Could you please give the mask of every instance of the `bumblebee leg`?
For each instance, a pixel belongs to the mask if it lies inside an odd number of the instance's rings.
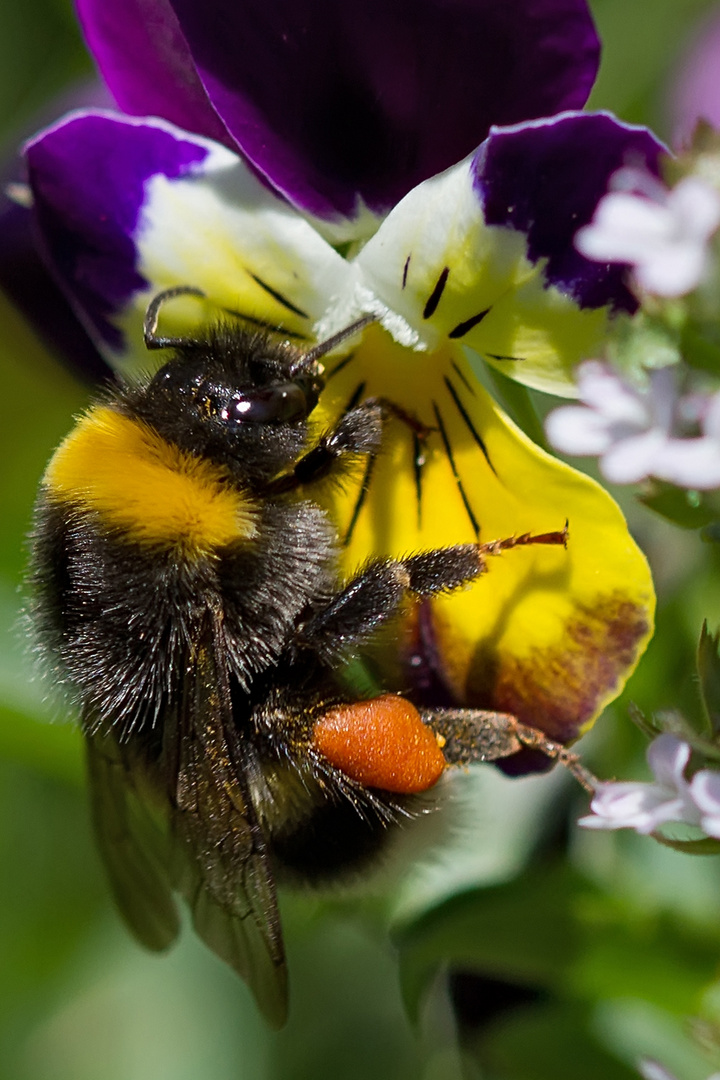
[[[403,599],[408,592],[424,598],[450,591],[475,579],[486,569],[486,555],[497,555],[509,548],[531,544],[565,544],[567,537],[566,531],[535,536],[528,534],[483,544],[466,544],[434,550],[399,560],[372,563],[298,629],[295,640],[297,646],[314,650],[326,661],[346,654],[349,649],[366,641],[377,629],[397,612]]]
[[[409,588],[410,577],[400,562],[374,562],[330,599],[327,605],[300,628],[296,640],[299,645],[311,648],[325,660],[333,660],[345,653],[351,648],[364,642],[389,618],[396,613]]]
[[[463,544],[429,551],[403,559],[401,563],[409,578],[408,590],[421,597],[431,597],[440,593],[450,591],[472,581],[484,571],[485,563],[480,544]]]
[[[403,559],[402,565],[410,576],[409,590],[419,596],[428,597],[454,589],[473,580],[486,570],[488,556],[497,556],[512,548],[533,545],[558,545],[566,547],[568,539],[568,527],[567,522],[563,530],[541,534],[527,533],[485,543],[467,544],[433,550]]]
[[[296,485],[310,483],[325,477],[341,457],[352,454],[367,454],[374,458],[380,448],[384,425],[388,418],[393,417],[405,423],[420,441],[424,442],[433,429],[428,427],[390,400],[378,397],[366,398],[360,405],[349,410],[342,416],[333,432],[322,437],[316,446],[298,461],[290,477],[278,478],[286,482],[292,477]]]
[[[374,562],[353,579],[300,629],[297,643],[311,647],[327,659],[341,655],[350,647],[364,642],[385,622],[396,613],[408,592],[424,597],[451,590],[473,579],[482,571],[484,563],[477,544],[468,544],[429,552],[398,561]]]
[[[421,710],[422,721],[444,740],[442,750],[449,765],[468,765],[475,762],[495,761],[508,757],[524,748],[539,750],[551,759],[560,762],[588,792],[593,793],[599,781],[582,764],[578,756],[537,729],[523,724],[512,714],[474,709]]]
[[[342,416],[334,430],[322,436],[316,445],[296,462],[292,472],[281,475],[269,484],[266,492],[271,495],[287,492],[323,479],[331,473],[342,459],[351,455],[367,454],[374,455],[380,448],[384,418],[384,408],[376,399],[367,399],[360,405],[350,410]]]

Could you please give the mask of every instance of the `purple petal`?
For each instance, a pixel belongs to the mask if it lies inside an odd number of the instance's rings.
[[[101,340],[115,350],[123,348],[122,336],[110,317],[122,309],[134,292],[147,288],[147,282],[136,269],[137,253],[133,237],[144,200],[144,186],[149,177],[160,174],[173,178],[188,174],[209,155],[208,147],[159,123],[144,124],[101,113],[78,113],[41,134],[28,144],[26,153],[30,182],[35,202],[35,216],[45,254],[55,275]]]
[[[590,221],[601,197],[606,193],[611,175],[623,165],[641,166],[657,176],[659,158],[665,147],[646,129],[622,123],[608,113],[569,114],[503,130],[494,129],[476,157],[476,185],[488,224],[509,227],[526,233],[530,261],[547,260],[543,271],[546,281],[572,296],[581,307],[634,311],[638,304],[624,283],[625,266],[591,262],[576,250],[572,241],[578,229]]]
[[[649,746],[647,750],[647,757],[648,763],[654,775],[659,783],[673,790],[683,789],[687,786],[684,777],[684,771],[690,759],[691,749],[688,743],[669,733],[662,733]]]
[[[599,45],[585,0],[393,0],[367,0],[343,5],[335,0],[205,0],[170,0],[211,102],[244,153],[290,200],[322,218],[354,217],[361,198],[372,211],[383,213],[415,185],[463,158],[485,137],[492,123],[507,124],[583,105],[595,77]],[[125,0],[93,0],[93,8],[101,6],[125,13]]]
[[[31,210],[0,193],[0,285],[55,357],[66,365],[71,372],[91,384],[106,382],[111,375],[111,370],[98,352],[39,253]],[[27,138],[71,110],[82,108],[105,109],[113,105],[106,89],[100,82],[84,80],[69,87],[44,105],[40,111],[24,125],[23,136]],[[14,155],[0,165],[0,191],[8,190],[8,185],[20,184],[21,191],[27,181],[24,161]]]
[[[10,298],[54,355],[67,364],[72,372],[92,384],[107,381],[112,372],[100,355],[40,256],[34,234],[31,211],[1,198],[0,203],[0,287]]]
[[[79,16],[87,42],[101,72],[120,107],[131,115],[161,117],[185,129],[233,146],[232,141],[212,106],[198,75],[185,39],[168,0],[76,0]]]

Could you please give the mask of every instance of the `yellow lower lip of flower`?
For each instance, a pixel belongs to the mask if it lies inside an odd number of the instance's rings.
[[[453,703],[505,710],[565,742],[578,736],[621,690],[653,633],[654,591],[647,562],[632,539],[617,504],[597,483],[539,449],[503,414],[475,379],[460,348],[424,354],[400,348],[378,327],[372,327],[351,359],[328,365],[328,385],[319,408],[327,425],[355,398],[379,397],[399,407],[389,418],[381,452],[370,466],[370,481],[363,495],[367,469],[364,462],[341,493],[333,492],[331,507],[344,542],[342,561],[348,575],[370,557],[390,557],[453,544],[559,530],[569,521],[569,547],[529,547],[512,550],[490,561],[488,573],[470,587],[432,601],[428,625],[441,678]],[[405,691],[412,671],[384,648],[384,665]],[[416,621],[411,610],[406,618],[406,647],[411,649]]]

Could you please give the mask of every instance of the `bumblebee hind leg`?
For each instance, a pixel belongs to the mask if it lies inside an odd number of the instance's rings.
[[[443,754],[448,765],[464,766],[477,762],[490,762],[509,757],[523,749],[539,750],[551,760],[561,763],[588,792],[594,793],[598,781],[582,764],[578,756],[536,728],[523,724],[513,714],[467,708],[452,709],[421,710],[421,719],[442,741]]]

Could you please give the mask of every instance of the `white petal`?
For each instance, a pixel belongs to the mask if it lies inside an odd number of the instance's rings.
[[[668,1071],[665,1067],[653,1060],[649,1059],[642,1059],[639,1064],[638,1068],[644,1080],[676,1080],[675,1076]]]
[[[565,397],[576,397],[572,368],[596,349],[607,325],[607,308],[580,307],[570,292],[545,281],[542,261],[530,260],[527,235],[520,229],[485,223],[482,193],[476,182],[481,152],[416,186],[393,208],[376,233],[354,259],[364,286],[383,307],[382,326],[401,343],[411,342],[416,351],[435,351],[450,339],[473,349],[492,365],[524,384]]]
[[[687,821],[688,815],[685,800],[677,795],[675,790],[656,783],[624,782],[599,784],[591,804],[592,815],[581,819],[579,823],[585,827],[603,829],[632,828],[642,834],[647,834],[669,821]],[[690,813],[694,823],[697,819],[692,807]]]
[[[610,177],[609,190],[631,192],[637,195],[641,195],[650,201],[663,205],[667,203],[670,194],[669,190],[663,182],[645,168],[629,165],[620,168]]]
[[[295,211],[270,192],[237,156],[223,147],[214,146],[211,154],[192,175],[175,180],[158,174],[146,182],[145,197],[137,229],[138,271],[153,285],[147,294],[135,294],[134,309],[128,317],[128,334],[138,325],[137,311],[144,312],[150,297],[163,288],[183,284],[201,289],[213,304],[313,337],[314,324],[320,319],[333,295],[344,288],[351,266]],[[163,319],[203,317],[196,301],[181,299],[168,306]],[[169,333],[184,332],[171,325]]]
[[[597,456],[605,452],[612,444],[607,421],[592,410],[583,406],[567,406],[556,409],[547,416],[545,423],[546,433],[551,444],[563,453],[582,456],[587,455]]]
[[[674,219],[666,207],[634,195],[622,192],[608,194],[599,202],[592,223],[579,230],[575,238],[575,248],[586,257],[598,261],[625,262],[632,264],[642,261],[661,244],[673,235]]]
[[[473,185],[472,165],[473,157],[469,157],[450,169],[418,185],[395,207],[355,260],[363,275],[365,284],[388,310],[399,314],[416,333],[420,348],[433,350],[457,324],[491,306],[499,294],[512,286],[519,259],[525,262],[525,240],[520,233],[485,227],[480,199]],[[443,302],[430,318],[426,317],[426,306],[444,272],[447,283],[442,294]],[[532,273],[529,263],[524,273]]]
[[[690,793],[695,804],[703,814],[717,816],[720,820],[720,772],[707,769],[697,772],[690,783]]]
[[[720,839],[720,814],[716,815],[702,815],[700,819],[700,826],[707,836],[716,839]]]
[[[699,177],[689,176],[679,182],[669,195],[668,206],[683,224],[685,233],[691,233],[706,241],[720,225],[720,194],[706,182]]]
[[[653,473],[653,465],[658,455],[668,441],[664,432],[655,429],[639,435],[627,437],[615,443],[602,458],[600,465],[603,475],[611,482],[621,484],[636,483]]]
[[[695,289],[705,275],[707,264],[707,255],[704,242],[691,239],[678,242],[669,242],[653,253],[648,253],[643,260],[638,260],[635,270],[636,279],[643,288],[654,295],[670,297],[685,295]]]
[[[702,490],[712,490],[720,487],[720,442],[708,437],[701,437],[692,439],[670,439],[658,453],[652,466],[651,473],[658,478],[685,488],[696,488]]]
[[[628,386],[620,376],[608,366],[598,361],[588,361],[579,366],[577,373],[580,400],[585,404],[599,411],[609,420],[624,423],[642,430],[650,425],[650,415],[646,404],[641,395]]]
[[[636,280],[647,291],[660,296],[680,296],[692,291],[701,281],[706,272],[708,259],[707,241],[720,224],[720,195],[708,184],[696,177],[688,177],[676,186],[663,201],[656,201],[628,192],[611,192],[600,201],[591,224],[580,230],[575,239],[575,247],[588,258],[601,261],[626,262],[634,267]]]
[[[720,443],[720,393],[715,393],[707,399],[706,405],[702,419],[702,429],[705,435],[715,439]]]
[[[653,420],[652,426],[661,429],[669,435],[671,431],[677,407],[677,394],[676,390],[677,374],[674,364],[651,371],[649,375],[650,385],[648,400]]]

